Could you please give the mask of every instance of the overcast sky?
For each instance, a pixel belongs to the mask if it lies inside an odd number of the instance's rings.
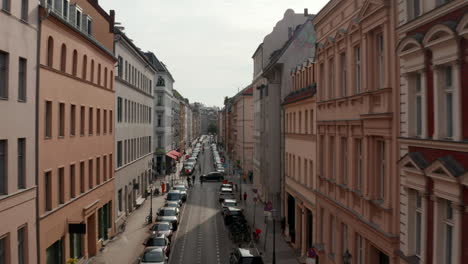
[[[232,96],[251,82],[253,69],[251,56],[266,34],[271,32],[276,22],[282,18],[285,11],[289,8],[293,9],[296,13],[303,13],[304,8],[308,8],[310,14],[316,14],[329,0],[99,0],[100,5],[108,12],[112,9],[116,11],[116,22],[121,22],[125,29],[126,34],[144,51],[153,51],[167,66],[176,81],[173,87],[192,102],[198,101],[210,105],[222,106],[224,96]]]

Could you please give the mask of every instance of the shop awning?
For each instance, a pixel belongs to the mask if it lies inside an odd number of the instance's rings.
[[[177,150],[173,150],[168,153],[172,154],[174,156],[179,157],[177,158],[182,157],[182,153],[175,151]]]
[[[166,152],[166,156],[167,156],[175,160],[179,159],[178,158],[178,157],[173,155],[173,154],[170,153],[172,152],[168,152],[167,154]]]

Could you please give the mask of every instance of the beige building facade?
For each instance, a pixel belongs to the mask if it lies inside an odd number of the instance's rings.
[[[233,132],[232,136],[233,154],[232,158],[237,163],[238,163],[243,172],[243,177],[247,178],[248,174],[253,170],[252,162],[253,152],[253,90],[251,86],[244,89],[232,98],[232,112]]]
[[[0,48],[0,166],[0,263],[34,263],[37,258],[36,241],[36,231],[37,227],[36,216],[36,149],[35,126],[37,64],[38,12],[37,0],[19,1],[1,0],[0,6]]]
[[[313,19],[317,36],[316,68],[317,86],[317,208],[318,214],[316,247],[319,251],[319,263],[344,263],[352,255],[351,263],[364,264],[371,263],[379,264],[398,263],[397,251],[399,247],[399,180],[397,176],[397,149],[398,119],[394,114],[399,111],[398,100],[398,84],[396,76],[396,59],[394,55],[396,44],[394,30],[396,26],[396,1],[370,1],[366,0],[348,1],[331,0]]]
[[[71,258],[87,259],[97,254],[104,242],[113,234],[114,210],[114,111],[115,105],[114,72],[115,59],[112,52],[114,39],[113,28],[114,17],[106,13],[95,1],[85,0],[60,1],[56,0],[42,3],[40,10],[41,22],[39,76],[38,123],[38,186],[39,256],[38,263],[63,263]]]

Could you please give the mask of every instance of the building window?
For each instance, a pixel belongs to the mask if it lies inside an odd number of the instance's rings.
[[[122,99],[123,98],[119,97],[117,99],[117,107],[118,123],[122,122]]]
[[[101,131],[101,109],[98,108],[96,111],[96,117],[97,121],[96,125],[97,129],[96,131],[97,135],[99,135]]]
[[[7,140],[0,140],[0,195],[4,195],[7,194],[7,187],[8,183],[7,178],[7,160],[8,162],[7,153]]]
[[[117,144],[117,167],[121,167],[122,165],[122,141],[118,141]]]
[[[157,100],[157,105],[159,106],[163,106],[163,96],[162,95],[158,95]]]
[[[109,178],[112,178],[113,176],[113,154],[109,154]]]
[[[89,117],[88,122],[89,120],[88,129],[88,134],[91,135],[93,134],[93,109],[91,106],[89,109]]]
[[[415,110],[416,136],[422,137],[420,136],[422,136],[423,122],[422,123],[423,117],[423,112],[422,81],[422,77],[420,73],[416,73],[414,81],[415,81]]]
[[[12,0],[3,0],[2,9],[5,11],[10,12],[11,10],[11,5],[10,1]]]
[[[162,114],[158,114],[157,117],[157,125],[158,127],[162,127]]]
[[[81,106],[80,113],[80,135],[83,136],[85,135],[85,107],[83,106]]]
[[[347,176],[348,168],[347,164],[348,160],[347,157],[348,155],[347,150],[348,152],[347,143],[348,145],[347,139],[348,138],[345,137],[341,138],[341,170],[342,180],[342,184],[347,185],[348,181],[348,174]]]
[[[420,14],[421,11],[420,0],[407,0],[408,19],[409,20],[411,20],[417,18]]]
[[[120,56],[118,56],[118,77],[122,78],[123,70],[123,58]]]
[[[162,137],[162,135],[158,135],[157,138],[157,144],[158,148],[163,148]]]
[[[60,137],[64,137],[65,127],[65,104],[63,103],[59,103],[59,127],[58,136]]]
[[[362,141],[361,139],[357,139],[355,140],[356,154],[356,185],[357,191],[361,192],[362,191],[362,187],[363,165],[363,158],[362,145]]]
[[[112,133],[113,131],[113,111],[111,110],[109,110],[109,133]]]
[[[98,66],[97,77],[97,83],[100,87],[101,83],[101,76],[102,78],[101,73],[101,65],[99,62]]]
[[[320,207],[320,215],[319,213],[320,223],[319,238],[320,242],[324,244],[325,240],[324,242],[324,215],[325,213],[324,208]]]
[[[92,31],[93,33],[92,28],[93,24],[91,18],[89,17],[87,17],[87,33],[88,35],[92,35]]]
[[[80,193],[84,193],[85,189],[85,164],[83,160],[81,163],[80,161]]]
[[[305,134],[309,134],[309,125],[308,123],[309,119],[308,114],[308,110],[305,110],[304,118],[305,122],[304,121]]]
[[[445,113],[445,134],[446,138],[453,138],[454,120],[454,116],[453,91],[454,93],[453,81],[452,66],[446,66],[443,70],[443,80],[444,84],[443,89],[443,98],[444,98],[443,102]]]
[[[76,105],[74,105],[72,104],[70,108],[70,136],[75,136],[76,128]]]
[[[91,82],[94,83],[94,77],[95,71],[94,64],[94,60],[91,60],[91,73],[90,71],[91,78]]]
[[[85,80],[86,80],[87,76],[87,55],[84,55],[83,58],[82,73],[82,79]]]
[[[66,72],[66,68],[67,54],[67,49],[65,44],[62,44],[61,49],[60,67],[60,69],[62,72]]]
[[[17,185],[18,189],[25,189],[26,187],[26,138],[18,138],[18,158],[17,162],[18,168],[18,181]]]
[[[436,0],[436,6],[439,6],[447,3],[453,1],[451,0]]]
[[[444,249],[443,247],[444,253],[444,258],[445,262],[443,263],[452,263],[454,253],[453,250],[453,241],[454,225],[453,210],[451,201],[445,200],[444,201],[443,205],[444,209],[443,224],[443,229]]]
[[[69,0],[63,0],[63,15],[64,19],[68,21],[69,13]]]
[[[414,194],[415,200],[415,235],[414,240],[415,246],[414,244],[415,249],[415,253],[417,256],[421,256],[422,240],[422,197],[420,193],[416,191],[414,191],[415,195]]]
[[[377,143],[378,165],[378,176],[379,174],[378,183],[378,194],[377,198],[380,200],[384,200],[385,196],[385,186],[386,164],[385,166],[386,161],[386,157],[385,150],[386,152],[385,142],[381,140],[380,139]]]
[[[63,167],[58,169],[58,188],[59,204],[63,204],[65,200],[65,194],[64,177],[64,169]]]
[[[107,114],[107,110],[103,110],[103,119],[104,117],[103,124],[103,133],[106,134],[107,132],[107,119],[108,121]]]
[[[329,152],[328,150],[329,156],[331,179],[336,179],[336,169],[335,150],[336,152],[335,145],[335,137],[332,136],[328,139],[330,140],[329,145]]]
[[[101,181],[101,159],[102,158],[98,157],[96,159],[96,185],[100,185]]]
[[[355,89],[356,93],[360,93],[361,91],[361,51],[359,46],[358,46],[354,48],[354,53],[355,71]]]
[[[385,55],[384,46],[384,38],[382,33],[378,33],[376,37],[377,62],[378,78],[379,83],[378,84],[378,88],[384,88],[385,82],[385,68],[384,53]]]
[[[358,234],[356,234],[356,257],[357,263],[355,264],[363,264],[363,238]]]
[[[119,189],[118,192],[117,203],[118,201],[118,211],[121,212],[122,212],[122,189]]]
[[[341,73],[341,96],[344,97],[346,96],[346,82],[347,78],[346,59],[346,55],[345,53],[341,53],[340,57]]]
[[[75,24],[78,29],[81,29],[82,18],[82,14],[81,10],[77,9],[76,12],[76,17],[75,15],[76,20],[76,24]]]
[[[4,99],[8,98],[8,88],[9,58],[9,54],[4,52],[0,51],[0,98]]]
[[[302,132],[302,111],[299,111],[298,116],[298,130],[299,128],[298,134],[301,134]]]
[[[105,154],[103,157],[103,182],[107,181],[107,157]]]
[[[77,50],[75,50],[73,51],[72,64],[72,72],[73,76],[77,76],[77,71],[78,63],[77,59],[78,61],[77,55],[78,57]]]
[[[93,161],[91,158],[88,162],[88,185],[89,189],[92,189],[93,187],[93,179],[94,175],[93,171],[94,171],[93,165]]]
[[[71,164],[70,167],[70,196],[71,198],[75,198],[76,194],[76,185],[75,168],[75,164]]]
[[[17,246],[18,260],[18,264],[24,264],[28,263],[27,255],[28,250],[27,249],[27,226],[24,226],[17,230]]]
[[[45,209],[46,211],[50,211],[52,208],[52,191],[51,172],[49,171],[45,173],[45,177],[44,182],[45,182],[44,186],[45,200]]]
[[[82,238],[82,234],[74,233],[70,233],[70,257],[73,258],[79,259],[83,257],[82,248],[82,243],[83,245]]]
[[[108,81],[107,83],[108,77],[108,70],[106,66],[104,69],[104,87],[107,88],[108,88]]]
[[[50,101],[46,101],[45,106],[45,137],[47,138],[51,138],[52,136],[52,102]]]
[[[348,228],[346,224],[344,223],[342,223],[342,254],[344,255],[348,249]]]
[[[23,58],[19,58],[19,62],[18,81],[18,101],[23,102],[27,101],[26,100],[27,82],[27,60]]]
[[[330,246],[330,254],[334,255],[335,251],[335,217],[332,215],[330,215],[330,223],[329,230],[330,238],[329,242]]]
[[[164,78],[163,78],[160,76],[159,75],[156,86],[165,86],[165,82]]]
[[[329,77],[328,83],[329,83],[330,94],[329,98],[331,99],[335,98],[335,92],[334,81],[335,77],[334,72],[335,71],[334,67],[334,60],[333,58],[329,60],[329,73],[328,77]]]

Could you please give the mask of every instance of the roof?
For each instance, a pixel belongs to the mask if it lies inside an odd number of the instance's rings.
[[[291,92],[290,94],[286,96],[284,100],[282,105],[285,105],[300,101],[311,97],[315,95],[317,90],[316,87],[316,83],[305,88],[300,89],[296,91]]]
[[[149,51],[144,53],[152,64],[157,70],[159,72],[166,72],[169,76],[174,83],[175,81],[169,70],[167,68],[165,64],[157,58],[157,57],[153,52]]]

